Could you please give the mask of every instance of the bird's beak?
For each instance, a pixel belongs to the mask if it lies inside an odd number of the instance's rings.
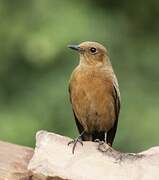
[[[80,52],[82,50],[79,45],[68,45],[67,47],[77,51]]]

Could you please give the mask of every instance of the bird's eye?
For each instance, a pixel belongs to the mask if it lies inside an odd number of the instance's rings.
[[[96,48],[92,47],[90,49],[91,53],[96,53]]]

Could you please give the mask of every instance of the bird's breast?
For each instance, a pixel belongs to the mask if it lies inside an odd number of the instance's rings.
[[[71,95],[71,99],[73,108],[76,115],[78,119],[86,131],[95,131],[93,130],[102,131],[106,131],[110,129],[114,124],[115,119],[114,102],[112,95],[112,83],[111,76],[105,72],[95,71],[92,70],[88,71],[81,70],[74,72],[70,81]]]

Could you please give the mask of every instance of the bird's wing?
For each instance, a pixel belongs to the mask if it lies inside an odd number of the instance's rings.
[[[116,132],[118,123],[118,119],[120,110],[120,100],[121,102],[119,87],[118,82],[115,76],[113,84],[112,94],[114,101],[115,117],[115,123],[113,127],[108,131],[107,136],[107,144],[108,142],[111,146],[112,145]]]
[[[77,127],[80,134],[84,131],[84,129],[82,125],[80,123],[74,111],[73,106],[72,108],[73,112],[76,124]],[[69,91],[70,101],[72,105],[71,92],[71,87],[69,82]]]
[[[117,96],[119,100],[120,102],[121,100],[120,94],[118,81],[114,73],[113,79],[113,83]]]

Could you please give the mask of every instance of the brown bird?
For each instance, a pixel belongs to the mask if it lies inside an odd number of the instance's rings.
[[[80,56],[80,61],[78,66],[74,70],[70,78],[69,84],[69,88],[70,98],[75,119],[77,127],[79,131],[80,135],[74,140],[68,144],[74,143],[73,150],[73,154],[75,149],[77,142],[87,141],[103,141],[111,147],[116,133],[120,108],[120,93],[117,79],[114,73],[108,54],[107,49],[102,45],[96,42],[91,42],[87,41],[89,42],[84,42],[78,45],[69,45],[68,47],[78,52]]]

